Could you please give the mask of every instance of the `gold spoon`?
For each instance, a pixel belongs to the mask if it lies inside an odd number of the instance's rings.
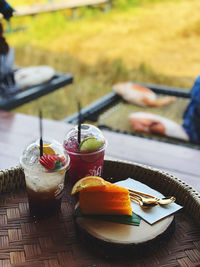
[[[149,205],[156,204],[157,202],[157,198],[153,197],[142,197],[141,195],[134,193],[129,193],[130,196],[133,197],[139,198],[144,204]]]
[[[141,195],[130,193],[130,197],[136,198],[141,200],[139,201],[142,201],[143,205],[157,205],[155,204],[165,205],[169,204],[173,202],[175,202],[176,199],[173,196],[161,198],[157,198],[153,197],[155,198],[149,197],[150,198],[139,196]]]
[[[167,197],[161,198],[157,200],[157,203],[161,205],[164,205],[172,203],[176,201],[176,198],[173,196],[169,197]]]
[[[158,204],[155,202],[152,204],[146,204],[143,202],[142,201],[142,200],[136,197],[130,197],[131,201],[137,202],[140,206],[142,208],[149,208],[154,206]]]

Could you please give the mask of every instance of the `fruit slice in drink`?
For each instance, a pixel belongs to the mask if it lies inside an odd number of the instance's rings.
[[[83,139],[79,146],[80,156],[81,160],[87,163],[90,163],[95,162],[101,157],[103,152],[99,152],[99,150],[103,147],[104,143],[102,140],[99,140],[95,137],[88,137],[84,139]]]

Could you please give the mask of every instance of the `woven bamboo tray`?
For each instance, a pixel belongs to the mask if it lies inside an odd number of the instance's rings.
[[[149,247],[147,254],[144,250],[142,255],[131,255],[124,257],[125,254],[118,248],[114,248],[100,244],[93,239],[87,239],[87,236],[76,231],[73,216],[74,203],[70,196],[70,187],[66,181],[66,193],[63,200],[60,214],[46,220],[36,222],[30,217],[29,212],[26,192],[24,187],[25,183],[23,170],[17,167],[0,172],[0,189],[1,193],[0,202],[1,207],[0,212],[0,266],[70,266],[106,266],[171,266],[200,266],[200,230],[199,226],[200,216],[200,195],[193,189],[189,186],[173,176],[157,170],[142,165],[119,161],[106,160],[104,166],[104,178],[109,178],[110,181],[114,182],[123,178],[132,177],[152,187],[166,195],[175,195],[178,203],[184,206],[184,210],[175,215],[175,228],[173,234],[167,239],[160,240],[157,247]],[[116,254],[117,249],[122,252]],[[114,258],[120,255],[119,259]]]

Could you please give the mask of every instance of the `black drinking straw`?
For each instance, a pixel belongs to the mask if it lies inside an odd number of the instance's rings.
[[[78,103],[78,141],[79,145],[81,141],[81,105],[79,101]]]
[[[39,114],[39,118],[40,132],[40,157],[44,156],[43,155],[43,142],[42,135],[43,137],[43,133],[42,129],[43,131],[42,126],[42,112],[40,109]]]

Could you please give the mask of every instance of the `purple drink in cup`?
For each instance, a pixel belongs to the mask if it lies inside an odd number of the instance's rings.
[[[70,179],[72,184],[73,184],[80,179],[86,176],[102,176],[103,172],[103,166],[105,150],[106,145],[106,141],[101,131],[96,127],[92,125],[88,124],[81,124],[81,133],[80,144],[78,141],[78,126],[76,126],[69,131],[65,136],[64,145],[65,152],[69,155],[70,159],[70,167],[68,173]]]

